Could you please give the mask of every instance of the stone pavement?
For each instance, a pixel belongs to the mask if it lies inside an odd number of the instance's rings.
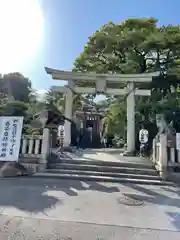
[[[123,236],[122,239],[153,239],[167,239],[171,237],[176,240],[180,235],[180,187],[171,187],[135,185],[127,185],[108,183],[87,182],[51,179],[43,179],[18,178],[14,179],[4,179],[0,180],[0,239],[36,239],[30,235],[45,236],[37,239],[68,239],[85,239],[103,239],[121,239],[119,236]],[[121,200],[125,200],[124,196],[135,199],[137,203],[139,199],[141,204],[133,206],[124,205]],[[19,235],[22,231],[26,237],[7,238],[7,234]],[[61,238],[50,238],[51,230],[56,234],[60,234]]]
[[[65,156],[67,156],[70,158],[74,159],[89,160],[91,161],[96,160],[104,161],[119,162],[124,162],[133,163],[131,162],[140,163],[144,163],[151,164],[151,162],[147,159],[138,157],[138,156],[133,157],[123,156],[122,153],[122,149],[104,148],[100,149],[86,149],[82,151],[78,151],[75,153],[65,153]]]

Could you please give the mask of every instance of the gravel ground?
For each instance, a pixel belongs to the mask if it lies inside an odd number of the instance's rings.
[[[66,240],[121,240],[119,239],[126,240],[170,240],[168,239],[179,240],[180,238],[180,232],[148,229],[115,226],[95,224],[91,224],[72,222],[65,222],[54,220],[49,220],[26,218],[15,217],[11,217],[0,215],[0,239],[3,240]]]

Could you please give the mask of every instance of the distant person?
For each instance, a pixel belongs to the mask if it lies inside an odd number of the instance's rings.
[[[103,139],[103,144],[105,149],[107,146],[107,138],[106,135]]]
[[[87,135],[85,131],[85,129],[80,129],[79,136],[79,148],[83,150],[86,148],[87,144],[87,138],[86,140],[87,136],[85,135]]]
[[[80,129],[78,132],[76,139],[76,145],[77,149],[81,149],[82,147],[82,143],[83,133],[83,129]]]
[[[76,148],[79,149],[80,149],[80,135],[78,134],[76,138]]]
[[[106,145],[107,147],[108,148],[112,148],[113,147],[113,143],[114,135],[110,133],[108,133],[106,137],[107,141]]]
[[[145,129],[143,124],[142,126],[141,124],[141,130],[139,132],[140,150],[140,156],[144,156],[144,155],[148,148],[148,144],[149,134],[148,130]]]

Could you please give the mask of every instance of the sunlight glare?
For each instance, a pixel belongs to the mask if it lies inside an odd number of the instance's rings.
[[[37,54],[42,44],[43,39],[44,27],[44,22],[43,15],[39,0],[0,0],[0,7],[1,11],[0,18],[0,29],[1,33],[0,46],[0,73],[6,73],[8,72],[19,71],[27,67],[33,59]]]

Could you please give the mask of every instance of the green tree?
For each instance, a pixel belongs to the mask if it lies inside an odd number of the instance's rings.
[[[25,77],[20,73],[8,73],[10,74],[1,75],[0,78],[0,115],[12,116],[24,116],[26,122],[26,118],[29,117],[28,110],[30,98],[30,94],[32,90],[31,87],[31,83],[29,79]]]
[[[64,113],[65,107],[65,105],[66,97],[64,93],[53,92],[52,89],[49,89],[45,96],[45,101],[47,104],[55,106],[60,112]],[[91,101],[91,104],[93,100],[90,99],[89,95],[84,95],[77,93],[72,89],[71,90],[73,94],[73,113],[78,110],[81,110],[85,104],[90,104]]]
[[[115,103],[110,105],[106,116],[104,119],[104,123],[105,123],[107,128],[106,131],[106,132],[111,133],[115,133],[124,137],[125,133],[126,119],[126,107],[124,103]]]
[[[32,91],[29,96],[28,110],[28,114],[33,121],[36,117],[38,113],[39,114],[45,107],[45,104],[43,100],[39,99],[39,98],[38,94],[36,90],[32,90]]]
[[[53,93],[52,89],[49,89],[47,93],[45,95],[45,100],[46,104],[54,106],[61,112],[64,112],[65,104],[65,95],[64,93],[54,92]]]
[[[21,101],[9,101],[4,105],[3,110],[3,115],[8,116],[22,116],[26,117],[27,115],[28,105],[25,103]]]
[[[145,117],[153,117],[156,112],[159,111],[165,112],[171,109],[176,109],[179,105],[179,98],[177,92],[179,73],[180,55],[180,26],[157,26],[157,20],[153,18],[141,18],[137,19],[129,19],[119,24],[115,24],[110,22],[106,24],[89,37],[88,42],[85,46],[83,51],[75,61],[74,66],[74,71],[104,73],[119,73],[123,74],[136,73],[144,73],[158,71],[162,74],[157,79],[153,79],[153,84],[136,84],[137,89],[150,88],[152,89],[152,96],[148,98],[142,97],[137,97],[136,111]],[[122,109],[122,98],[108,96],[108,100],[115,101],[117,106],[119,103],[119,109]],[[112,84],[108,84],[108,87],[121,87],[126,86],[122,82],[119,86]],[[116,119],[109,121],[109,125],[116,123]],[[174,86],[175,91],[172,95],[171,87]],[[117,114],[117,117],[123,119],[122,114]],[[88,84],[83,81],[81,84],[86,86]],[[111,104],[109,108],[111,110]]]
[[[129,19],[119,24],[110,23],[106,24],[92,35],[89,39],[88,43],[85,45],[84,50],[76,60],[74,64],[74,71],[83,71],[103,73],[139,73],[150,72],[159,70],[173,73],[177,71],[177,65],[179,64],[180,30],[180,26],[165,26],[158,28],[157,25],[157,20],[152,18],[140,18],[138,19]]]
[[[0,116],[4,114],[4,108],[6,104],[8,99],[6,94],[5,94],[1,92],[0,93]]]
[[[29,95],[31,92],[31,83],[29,79],[25,77],[20,73],[11,73],[1,76],[0,83],[1,89],[0,91],[5,94],[9,97],[11,97],[15,100],[19,101],[28,102],[29,100]]]

